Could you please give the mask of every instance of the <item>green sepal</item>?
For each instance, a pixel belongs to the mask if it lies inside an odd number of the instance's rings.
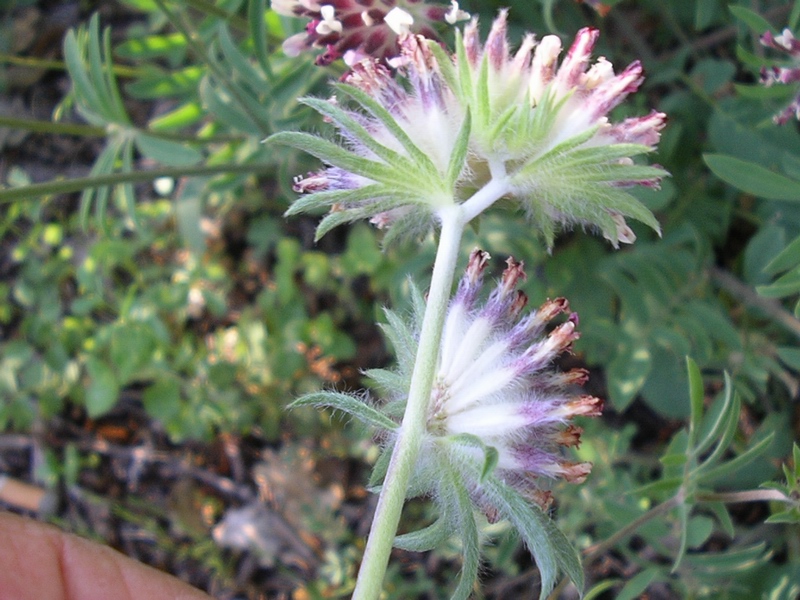
[[[397,360],[401,368],[408,367],[409,374],[416,355],[416,350],[418,343],[415,333],[409,326],[406,321],[395,312],[388,309],[383,309],[388,323],[379,325],[394,349]]]
[[[563,570],[581,592],[584,586],[584,575],[578,553],[563,534],[557,528],[549,517],[510,487],[496,478],[491,476],[481,485],[502,515],[511,521],[531,553],[539,569],[541,580],[540,599],[546,598],[555,585],[559,570]]]
[[[468,600],[472,593],[478,574],[480,562],[480,550],[478,530],[472,501],[460,473],[454,468],[445,467],[442,475],[454,495],[456,513],[454,517],[462,542],[463,562],[458,585],[451,596],[451,600]]]
[[[396,536],[394,542],[394,547],[404,550],[416,552],[426,552],[434,549],[442,545],[454,533],[449,523],[444,517],[440,517],[430,525],[419,530]]]
[[[391,459],[393,449],[393,445],[382,449],[381,453],[375,463],[366,487],[371,492],[378,493],[386,476]]]
[[[376,183],[354,189],[332,190],[317,192],[298,197],[286,211],[283,216],[288,217],[308,212],[320,207],[327,207],[337,203],[350,202],[355,203],[373,199],[381,196],[387,189],[387,187]]]
[[[482,58],[477,80],[475,84],[475,116],[479,130],[484,130],[489,124],[491,112],[489,85],[489,62],[488,53],[485,53]]]
[[[471,116],[468,108],[454,145],[448,166],[446,177],[447,184],[450,190],[454,190],[457,182],[464,168],[469,148],[470,135],[471,131]]]
[[[409,385],[408,378],[401,373],[385,369],[376,369],[365,370],[364,374],[370,387],[377,389],[384,394],[389,395],[396,394],[399,392],[407,392]]]
[[[399,425],[365,402],[350,395],[338,392],[322,391],[308,394],[292,402],[287,408],[292,409],[306,406],[325,407],[345,412],[366,424],[386,430],[396,430]]]
[[[341,130],[345,131],[365,147],[388,164],[399,170],[409,173],[418,173],[419,167],[406,157],[376,141],[372,134],[343,110],[329,101],[315,98],[304,98],[299,101],[309,106],[319,113],[335,122]]]
[[[417,147],[405,131],[396,121],[392,115],[372,97],[358,88],[345,84],[333,84],[334,88],[349,96],[358,103],[373,116],[381,122],[403,147],[411,158],[415,161],[420,169],[431,174],[436,173],[436,167],[425,152]]]
[[[479,449],[483,454],[483,461],[480,467],[479,482],[483,483],[488,476],[492,473],[497,465],[499,458],[498,452],[495,448],[484,443],[478,436],[467,433],[462,433],[443,438],[449,443]],[[451,450],[450,454],[451,460],[457,461],[461,452]]]
[[[273,135],[266,139],[264,143],[273,143],[291,146],[314,156],[323,161],[357,175],[383,183],[396,185],[404,189],[408,189],[412,182],[406,177],[405,179],[391,166],[358,156],[336,144],[322,138],[303,132],[293,132],[285,131]],[[415,187],[414,196],[420,191]]]
[[[439,68],[440,73],[448,88],[460,99],[460,88],[459,77],[457,72],[450,57],[438,42],[431,40],[426,40],[428,47],[437,63]],[[456,35],[460,37],[460,32],[457,31]]]
[[[461,85],[453,89],[458,94],[462,104],[472,102],[473,92],[473,87],[472,72],[469,61],[466,54],[466,50],[460,30],[457,29],[455,38],[456,58],[456,65],[458,72],[458,80]]]
[[[392,198],[387,200],[382,199],[374,201],[365,206],[353,208],[349,208],[328,214],[322,219],[317,228],[315,237],[315,241],[317,241],[333,228],[343,224],[371,217],[382,212],[397,208],[398,203],[396,199]],[[423,207],[416,207],[414,212],[417,214],[428,214]]]

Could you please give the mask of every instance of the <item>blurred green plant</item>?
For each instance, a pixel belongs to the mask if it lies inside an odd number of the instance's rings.
[[[129,0],[130,19],[108,31],[95,15],[65,36],[63,62],[29,56],[0,56],[4,65],[66,69],[73,88],[50,122],[2,112],[1,127],[104,141],[85,177],[31,183],[22,164],[6,171],[0,195],[0,426],[4,432],[28,432],[75,407],[97,420],[139,402],[174,442],[250,431],[272,442],[297,430],[322,437],[341,426],[301,411],[287,415],[281,410],[296,394],[312,390],[366,350],[362,326],[373,321],[380,303],[402,306],[409,297],[408,274],[423,287],[433,251],[430,240],[381,253],[376,232],[361,224],[314,248],[305,221],[288,228],[279,217],[288,204],[292,176],[319,167],[291,152],[279,154],[259,142],[270,133],[292,129],[329,129],[295,98],[330,93],[324,82],[341,71],[316,69],[308,58],[286,58],[279,43],[303,25],[269,11],[265,0],[211,2]],[[797,92],[790,86],[755,85],[762,67],[784,63],[758,44],[760,34],[800,24],[800,3],[609,1],[606,17],[570,0],[510,1],[512,29],[570,34],[587,23],[603,29],[600,52],[621,62],[639,55],[647,68],[646,99],[671,116],[656,159],[673,175],[660,190],[636,194],[662,223],[663,239],[635,226],[640,243],[612,255],[602,243],[582,235],[562,236],[549,256],[520,220],[489,217],[464,240],[463,250],[479,245],[496,255],[524,257],[531,277],[525,288],[533,303],[564,295],[581,315],[584,337],[576,346],[577,357],[604,376],[610,420],[587,426],[579,458],[595,462],[594,474],[580,490],[560,489],[556,520],[585,553],[589,598],[608,590],[625,599],[665,585],[675,595],[794,598],[797,594],[798,451],[796,446],[800,321],[800,136],[793,122],[777,128],[771,118]],[[389,576],[389,597],[446,596],[460,566],[454,543],[439,548],[438,580],[416,578],[398,567]],[[494,541],[485,578],[515,580],[531,569],[516,551],[519,537],[498,525],[479,532]],[[316,581],[305,582],[310,594],[349,594],[359,551],[355,540],[347,538]],[[54,472],[73,483],[89,465],[69,452],[47,454]],[[464,2],[488,24],[501,2]],[[429,525],[430,512],[409,510],[408,529]],[[747,519],[735,503],[758,501],[762,516]],[[219,554],[205,546],[199,560],[222,570]],[[161,178],[174,187],[162,197],[147,184]],[[603,555],[620,567],[604,573],[595,563]],[[714,399],[703,409],[699,373]],[[62,196],[80,192],[78,206]],[[693,356],[697,366],[684,367],[684,356]],[[77,113],[85,123],[65,121]]]

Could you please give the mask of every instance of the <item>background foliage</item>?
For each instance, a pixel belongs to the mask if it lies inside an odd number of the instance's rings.
[[[314,245],[314,219],[282,219],[291,199],[291,177],[316,168],[312,159],[260,143],[270,133],[289,129],[326,130],[298,96],[327,94],[326,81],[339,77],[343,67],[317,68],[311,56],[288,59],[279,42],[305,25],[269,12],[264,0],[129,0],[111,3],[19,2],[0,4],[0,149],[0,447],[0,471],[44,488],[57,503],[51,519],[177,574],[219,597],[345,597],[351,590],[371,506],[364,487],[377,448],[365,430],[311,410],[283,410],[298,394],[325,386],[361,388],[359,370],[391,362],[376,325],[382,306],[408,307],[408,275],[424,287],[434,251],[430,239],[381,253],[379,233],[363,224],[335,231]],[[795,598],[800,590],[798,451],[800,363],[800,137],[795,120],[778,127],[771,118],[797,94],[796,86],[759,86],[760,67],[788,62],[757,41],[765,30],[799,29],[800,2],[613,0],[605,17],[574,0],[510,0],[512,32],[560,33],[567,39],[579,28],[591,24],[601,30],[599,51],[619,68],[639,57],[649,73],[643,89],[624,109],[635,115],[656,107],[671,117],[655,159],[673,174],[658,191],[635,192],[660,218],[663,238],[635,225],[638,243],[618,251],[581,231],[564,233],[549,256],[526,229],[521,215],[494,213],[466,237],[463,255],[479,244],[501,264],[507,254],[525,260],[532,306],[548,297],[566,296],[580,315],[583,334],[573,359],[592,368],[591,392],[608,399],[602,421],[588,424],[579,456],[596,464],[586,485],[558,488],[554,519],[584,553],[589,597],[634,597]],[[512,531],[500,524],[484,528],[491,559],[483,578],[484,597],[536,597],[537,574]],[[458,566],[458,547],[444,547],[431,555],[397,552],[386,597],[447,597]],[[501,2],[471,0],[461,5],[489,24]],[[431,519],[427,504],[414,502],[405,512],[409,530]],[[771,488],[793,496],[795,504],[762,500]],[[242,536],[242,524],[256,524],[257,536]]]

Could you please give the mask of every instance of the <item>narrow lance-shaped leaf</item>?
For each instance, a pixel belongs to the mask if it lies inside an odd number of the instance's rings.
[[[696,363],[692,358],[687,356],[686,361],[688,374],[691,411],[689,427],[689,434],[688,451],[692,452],[698,429],[702,417],[704,402],[704,390],[702,378],[699,368]]]
[[[702,473],[703,483],[710,483],[738,470],[755,459],[768,450],[774,439],[774,432],[771,432],[769,435],[743,453],[731,460],[721,464]]]
[[[725,182],[746,192],[765,199],[789,201],[800,201],[800,182],[773,172],[757,164],[730,156],[719,154],[703,154],[704,160],[713,173]]]
[[[336,410],[340,410],[355,417],[365,423],[382,429],[393,430],[398,428],[398,424],[393,421],[371,406],[363,401],[347,394],[335,392],[328,392],[324,391],[308,394],[296,400],[289,405],[289,409],[305,406],[326,407]]]
[[[703,461],[697,468],[697,473],[702,473],[707,471],[722,458],[727,451],[732,441],[737,429],[741,403],[738,397],[734,397],[733,403],[729,411],[725,414],[721,429],[721,434],[712,453],[707,457]]]
[[[266,0],[251,0],[248,2],[247,15],[250,35],[253,41],[253,45],[256,57],[267,79],[271,80],[273,77],[267,40],[266,26],[264,17],[267,8],[266,4]]]
[[[733,389],[729,374],[726,372],[724,375],[725,383],[723,400],[721,409],[716,419],[709,429],[707,434],[695,445],[695,451],[698,455],[704,453],[713,443],[716,440],[722,436],[725,430],[725,424],[730,422],[732,413],[735,413],[738,420],[738,411],[732,407],[733,401]]]

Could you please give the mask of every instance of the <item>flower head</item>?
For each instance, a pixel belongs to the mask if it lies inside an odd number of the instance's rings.
[[[776,66],[761,68],[761,81],[765,86],[769,87],[777,83],[784,84],[790,84],[800,82],[800,40],[797,40],[789,29],[784,29],[781,35],[774,36],[769,30],[760,37],[762,45],[785,53],[793,60],[793,66]],[[798,92],[788,106],[774,117],[774,121],[778,124],[784,124],[793,116],[800,121],[800,92]]]
[[[272,9],[278,13],[287,16],[303,17],[311,19],[304,32],[288,38],[283,45],[284,52],[290,56],[298,56],[302,51],[314,48],[323,49],[316,59],[317,65],[326,65],[342,57],[349,66],[366,57],[385,59],[397,55],[399,36],[411,32],[433,39],[439,39],[432,25],[437,22],[455,23],[469,18],[468,14],[461,10],[457,2],[453,1],[450,7],[427,3],[422,0],[272,0]]]
[[[400,55],[388,61],[398,77],[375,58],[355,63],[339,90],[359,105],[354,111],[342,107],[338,102],[306,101],[331,120],[341,134],[341,146],[300,134],[277,134],[284,141],[306,150],[328,163],[324,169],[296,182],[295,191],[312,194],[294,205],[290,214],[327,203],[333,211],[320,227],[319,236],[336,224],[367,217],[379,226],[410,233],[435,222],[446,208],[460,204],[468,221],[501,198],[515,200],[550,247],[558,225],[579,225],[599,228],[614,246],[636,238],[624,219],[629,216],[659,230],[654,216],[626,190],[636,184],[655,187],[666,173],[659,168],[634,164],[632,157],[654,150],[666,119],[660,111],[611,123],[607,114],[643,83],[643,72],[638,60],[616,74],[610,62],[602,57],[592,64],[591,56],[599,31],[583,28],[560,62],[561,42],[557,36],[546,36],[537,42],[532,34],[525,37],[516,53],[511,51],[507,38],[507,11],[500,12],[484,45],[480,43],[477,18],[472,20],[457,37],[456,52],[451,56],[434,43],[414,35],[400,36]]]
[[[473,436],[497,451],[496,468],[504,479],[531,498],[543,498],[539,484],[544,479],[559,479],[579,483],[585,479],[591,468],[591,463],[572,461],[564,456],[562,448],[579,446],[581,429],[570,422],[577,416],[599,416],[603,404],[600,399],[573,391],[587,381],[588,371],[578,368],[563,372],[557,371],[554,364],[559,356],[571,350],[574,341],[578,339],[578,315],[569,312],[568,302],[562,298],[547,301],[536,310],[522,317],[527,298],[516,286],[525,276],[522,264],[510,259],[499,283],[483,305],[477,303],[488,254],[477,250],[472,253],[468,267],[447,313],[435,385],[429,405],[428,432],[430,438],[465,435]],[[567,320],[554,327],[547,327],[560,314],[568,314]]]

